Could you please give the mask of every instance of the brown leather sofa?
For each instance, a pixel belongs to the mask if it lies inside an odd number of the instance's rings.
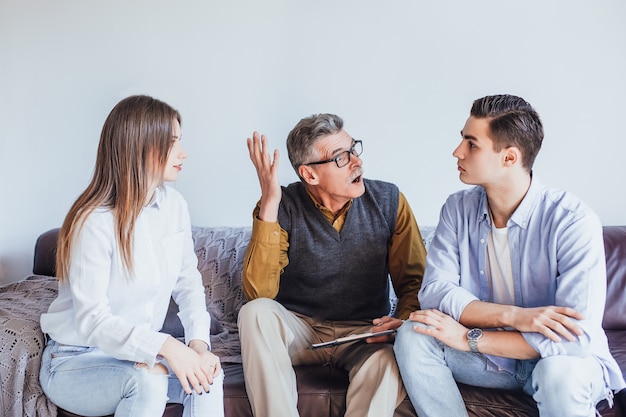
[[[604,226],[604,237],[606,252],[608,283],[607,302],[603,324],[609,340],[611,351],[625,374],[626,370],[626,226]],[[348,378],[344,371],[327,366],[296,366],[299,400],[298,407],[302,416],[313,417],[343,416],[345,410],[345,396]],[[460,388],[470,416],[491,416],[518,417],[539,416],[533,399],[523,393],[500,390],[491,390],[461,385]],[[225,415],[233,417],[241,417],[252,416],[244,385],[243,371],[239,363],[225,363],[223,365],[225,373],[224,389]],[[36,245],[33,273],[40,275],[53,275],[54,267],[54,249],[58,229],[53,229],[40,236]],[[219,238],[221,253],[229,254],[229,262],[241,262],[241,255],[245,250],[250,231],[243,230],[244,238],[233,240]],[[609,408],[605,401],[598,404],[598,410],[603,417],[626,415],[626,392],[622,391],[615,396],[615,407]],[[395,416],[400,417],[417,416],[407,397],[396,411]],[[168,315],[165,327],[175,336],[180,336],[181,327],[170,321],[174,319],[175,307]],[[181,406],[169,404],[164,415],[170,417],[181,417]],[[196,251],[200,258],[206,258],[206,251],[196,245]],[[69,417],[75,415],[59,409],[59,416]],[[236,282],[239,277],[230,276]],[[230,244],[238,247],[229,247]]]

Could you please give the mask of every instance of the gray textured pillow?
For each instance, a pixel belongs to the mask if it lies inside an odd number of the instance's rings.
[[[241,280],[243,260],[251,234],[251,227],[193,227],[192,231],[195,247],[195,251],[198,258],[198,269],[201,273],[205,290],[207,308],[211,314],[215,318],[223,325],[236,325],[238,312],[245,301]]]
[[[236,329],[237,313],[245,301],[241,281],[241,271],[243,260],[251,232],[251,227],[197,227],[193,226],[192,231],[195,252],[198,258],[198,269],[202,276],[207,308],[211,316],[211,335],[217,335],[225,331],[224,325],[232,331]],[[184,330],[177,315],[179,308],[171,298],[166,319],[162,331],[178,338],[184,337]]]

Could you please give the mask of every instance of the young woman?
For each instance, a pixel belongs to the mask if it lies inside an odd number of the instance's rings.
[[[79,415],[161,416],[168,402],[183,403],[185,416],[223,416],[223,374],[218,357],[210,352],[210,316],[206,310],[205,296],[193,247],[189,215],[186,202],[178,192],[163,183],[178,179],[186,154],[181,145],[180,114],[166,103],[147,96],[131,96],[118,103],[108,116],[102,129],[92,181],[70,209],[61,228],[57,249],[57,274],[60,294],[41,318],[41,327],[49,339],[43,355],[40,379],[43,391],[59,407]],[[177,302],[185,334],[185,343],[160,332],[171,297]]]

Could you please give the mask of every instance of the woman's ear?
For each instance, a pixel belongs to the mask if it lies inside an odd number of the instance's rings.
[[[301,179],[310,185],[317,185],[318,183],[318,178],[316,173],[314,169],[313,170],[310,166],[304,165],[300,165],[298,168],[298,173]]]

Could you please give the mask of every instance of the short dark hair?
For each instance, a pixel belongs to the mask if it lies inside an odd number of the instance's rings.
[[[495,151],[499,151],[504,148],[514,146],[520,148],[522,155],[522,165],[530,172],[536,157],[541,147],[544,135],[542,123],[538,114],[529,103],[522,98],[512,95],[493,95],[474,100],[470,113],[472,117],[489,119],[489,128]]]
[[[297,174],[299,166],[319,158],[314,146],[318,139],[329,134],[335,134],[339,132],[343,129],[343,121],[341,117],[333,114],[323,113],[325,114],[315,114],[301,119],[289,133],[286,144],[289,158],[293,168]]]

